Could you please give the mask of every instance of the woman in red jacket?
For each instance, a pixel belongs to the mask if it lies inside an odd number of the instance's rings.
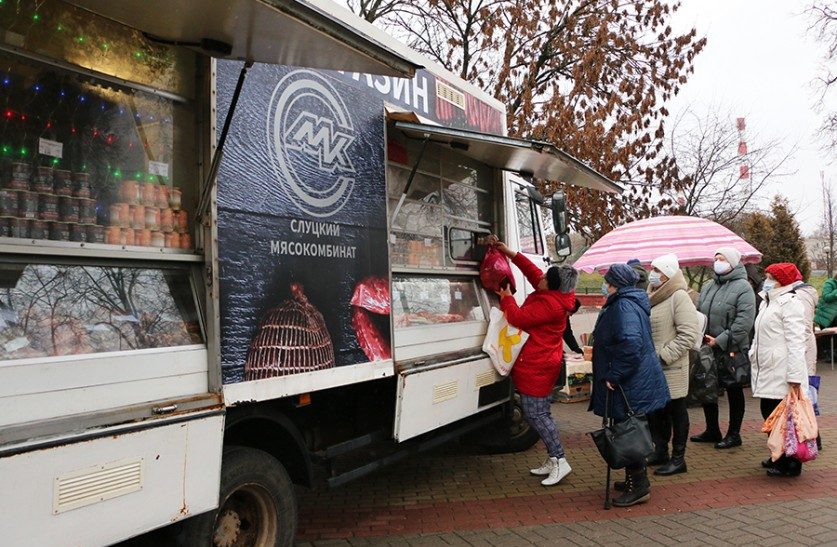
[[[547,448],[548,456],[542,466],[531,470],[532,475],[547,476],[541,483],[545,486],[555,485],[572,471],[566,459],[557,427],[550,410],[550,396],[561,370],[563,349],[563,337],[568,315],[575,305],[575,288],[578,272],[570,266],[552,266],[545,273],[523,255],[511,250],[495,236],[488,236],[487,241],[511,259],[513,264],[518,267],[536,291],[528,296],[522,306],[518,306],[509,289],[505,288],[498,292],[501,308],[510,324],[527,332],[529,336],[514,364],[510,374],[521,397],[524,416],[528,422],[539,434]]]

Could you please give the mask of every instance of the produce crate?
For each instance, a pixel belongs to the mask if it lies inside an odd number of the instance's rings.
[[[591,387],[592,385],[590,381],[572,386],[565,390],[558,391],[556,395],[556,401],[563,403],[572,403],[586,401],[590,399],[591,395]]]

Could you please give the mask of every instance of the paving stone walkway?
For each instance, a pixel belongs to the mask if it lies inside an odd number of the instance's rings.
[[[742,447],[724,451],[690,442],[687,453],[688,473],[666,478],[652,477],[652,498],[648,503],[625,509],[602,509],[605,468],[586,433],[597,428],[601,422],[586,410],[586,403],[552,405],[573,471],[561,484],[547,489],[526,471],[542,461],[545,451],[540,443],[525,453],[496,456],[474,454],[465,446],[454,446],[413,458],[383,472],[328,492],[301,492],[298,543],[301,547],[343,545],[686,545],[812,545],[837,544],[837,442],[837,373],[821,362],[822,385],[820,426],[825,446],[819,459],[805,466],[802,476],[794,479],[768,477],[758,463],[767,456],[765,435],[760,432],[761,420],[757,400],[748,397]],[[703,411],[692,409],[692,435],[703,430]],[[721,418],[728,414],[722,398]]]

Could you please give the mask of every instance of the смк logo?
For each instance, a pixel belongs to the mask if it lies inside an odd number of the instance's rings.
[[[269,153],[282,189],[286,196],[303,211],[315,217],[328,217],[339,211],[346,203],[353,189],[356,171],[347,151],[355,139],[355,131],[347,109],[339,95],[326,79],[310,70],[296,70],[286,75],[277,85],[272,96],[267,122]]]

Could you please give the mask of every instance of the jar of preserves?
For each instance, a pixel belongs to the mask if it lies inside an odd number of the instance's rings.
[[[73,242],[87,242],[87,231],[85,226],[80,224],[74,223],[70,223],[70,235],[69,240]]]
[[[91,195],[91,190],[89,178],[89,173],[73,173],[73,195],[80,198],[89,198]]]
[[[172,209],[177,210],[181,209],[182,194],[181,190],[176,187],[172,187],[170,191],[169,201],[169,205]]]
[[[137,229],[135,235],[135,244],[141,246],[151,246],[152,236],[151,230],[147,229]]]
[[[160,230],[164,232],[171,232],[175,231],[174,211],[170,208],[161,209],[160,216]]]
[[[96,220],[96,200],[85,198],[78,198],[80,209],[80,223],[87,224],[95,224]]]
[[[18,192],[18,216],[22,218],[33,219],[38,216],[39,206],[39,194],[33,192],[23,191]],[[57,218],[57,199],[55,212]]]
[[[177,211],[177,229],[180,233],[184,233],[189,231],[189,227],[188,214],[186,210],[180,209],[182,210]]]
[[[93,224],[90,224],[85,226],[87,233],[87,243],[105,243],[105,227]]]
[[[189,233],[181,233],[180,236],[180,249],[192,249],[192,244],[191,237]]]
[[[61,196],[71,196],[72,194],[71,172],[67,170],[55,170],[54,173],[53,182],[54,194]]]
[[[52,194],[37,194],[38,198],[38,213],[37,217],[42,220],[49,221],[55,221],[59,220],[59,197]]]
[[[135,230],[130,228],[123,228],[121,231],[121,240],[123,245],[135,245]]]
[[[165,247],[170,248],[180,248],[180,235],[176,232],[169,233],[164,233],[164,241]]]
[[[22,221],[28,231],[28,237],[35,239],[49,239],[49,222],[42,220],[33,220],[29,221]],[[22,238],[26,236],[18,236]]]
[[[0,216],[14,216],[18,214],[18,192],[13,190],[3,189],[0,192]]]
[[[145,207],[145,227],[153,231],[159,230],[160,218],[160,210],[155,207]]]
[[[106,243],[114,245],[118,245],[123,244],[121,239],[122,229],[118,226],[110,226],[106,228],[105,235],[105,239]]]
[[[164,184],[157,185],[157,202],[156,207],[163,209],[169,207],[170,197],[170,190],[168,186]]]
[[[69,228],[69,224],[65,222],[49,222],[49,239],[59,241],[69,241],[70,233]]]
[[[75,223],[79,222],[80,214],[80,204],[78,199],[70,196],[61,196],[59,199],[59,219],[63,222]]]
[[[163,232],[156,231],[152,231],[151,238],[151,245],[154,247],[165,247],[165,237]]]
[[[140,187],[138,182],[133,180],[126,180],[121,183],[121,191],[122,201],[128,204],[134,205],[139,204],[141,200]]]
[[[130,227],[136,230],[144,229],[146,226],[146,207],[143,205],[131,205],[129,215],[131,220],[130,223]]]

